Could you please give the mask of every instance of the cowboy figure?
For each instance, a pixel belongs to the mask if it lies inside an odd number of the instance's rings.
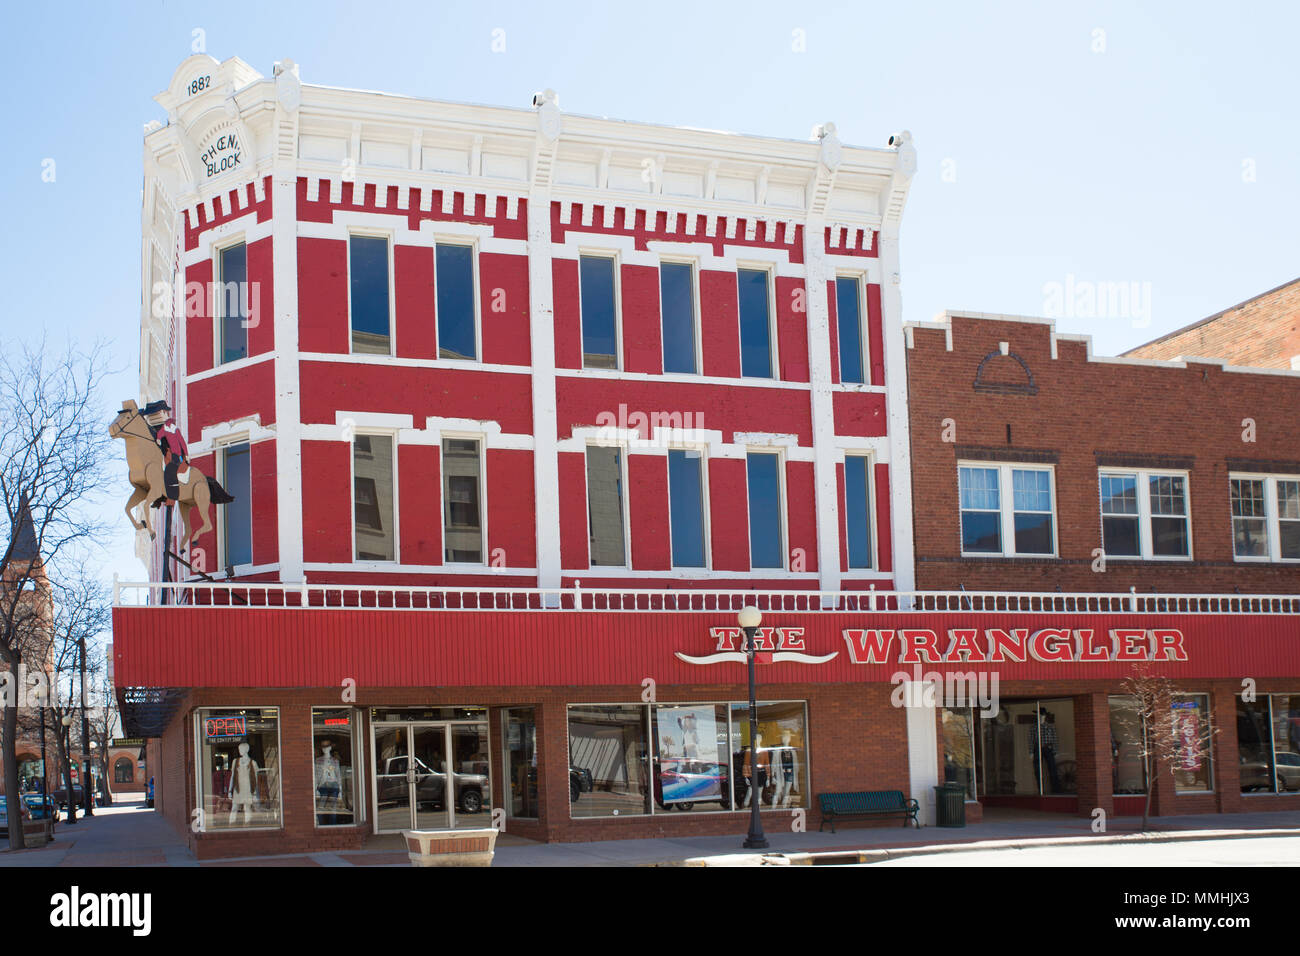
[[[159,400],[148,405],[144,411],[144,417],[154,432],[164,457],[164,486],[166,498],[163,503],[169,506],[179,498],[178,467],[182,464],[188,464],[188,447],[174,418],[170,416],[172,410],[165,400]]]

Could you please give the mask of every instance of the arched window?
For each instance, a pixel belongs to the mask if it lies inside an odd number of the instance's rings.
[[[134,771],[131,759],[127,757],[121,757],[114,762],[114,779],[116,783],[133,783]]]

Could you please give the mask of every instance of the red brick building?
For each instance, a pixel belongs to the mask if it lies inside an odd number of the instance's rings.
[[[981,592],[1066,592],[1099,595],[1127,592],[1162,610],[1196,609],[1206,594],[1296,595],[1300,590],[1300,399],[1300,372],[1250,370],[1208,361],[1166,362],[1092,356],[1088,338],[1058,334],[1050,321],[973,313],[948,313],[943,321],[906,327],[917,584],[922,590]],[[1213,726],[1213,780],[1177,788],[1169,773],[1157,780],[1156,802],[1162,813],[1300,806],[1300,796],[1290,794],[1300,756],[1300,629],[1293,618],[1280,620],[1279,640],[1266,653],[1242,639],[1227,669],[1176,682],[1179,690],[1209,705],[1203,718]],[[1063,683],[1002,683],[1010,713],[1051,710],[1072,713],[1082,768],[1087,737],[1094,768],[1110,767],[1121,778],[1124,688],[1114,680],[1086,680],[1088,667],[1080,667]],[[1024,774],[990,767],[994,727],[986,722],[975,739],[983,803],[1050,806],[1070,802]],[[1288,602],[1268,599],[1225,603],[1247,615],[1221,624],[1233,629]],[[1132,779],[1094,805],[1132,810]],[[1257,677],[1264,667],[1274,679],[1258,680],[1258,700],[1242,700],[1243,680]],[[1280,785],[1264,786],[1275,765]]]
[[[1126,357],[1166,360],[1176,360],[1186,357],[1220,359],[1231,365],[1281,369],[1300,369],[1300,278],[1270,290],[1202,320],[1198,321],[1124,353]]]

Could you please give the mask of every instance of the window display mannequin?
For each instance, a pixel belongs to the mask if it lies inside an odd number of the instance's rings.
[[[751,749],[745,748],[744,752],[742,774],[748,787],[742,806],[749,807],[757,787],[758,797],[761,806],[762,791],[767,785],[768,781],[770,762],[770,753],[762,749],[763,738],[761,734],[755,734],[753,751],[756,756],[758,771],[756,777],[751,773]]]
[[[342,796],[342,770],[340,761],[333,751],[333,742],[327,739],[321,742],[321,752],[315,761],[314,777],[317,796],[317,807],[321,810],[334,810],[343,806]]]
[[[233,763],[227,795],[232,801],[228,825],[234,826],[240,810],[244,811],[244,825],[251,825],[253,821],[253,811],[257,798],[256,794],[258,765],[249,755],[249,743],[243,742],[238,745],[239,755]]]
[[[771,802],[771,807],[789,807],[794,793],[798,792],[798,754],[796,749],[791,746],[792,732],[788,729],[781,729],[781,744],[770,752],[771,774],[774,786]]]

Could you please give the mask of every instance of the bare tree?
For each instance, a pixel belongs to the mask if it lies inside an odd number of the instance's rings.
[[[1219,731],[1207,720],[1192,724],[1183,709],[1174,705],[1179,695],[1170,679],[1152,674],[1148,662],[1134,664],[1133,673],[1122,682],[1123,692],[1135,699],[1141,720],[1142,735],[1139,745],[1146,781],[1146,797],[1142,820],[1142,831],[1148,827],[1152,795],[1158,778],[1165,767],[1176,768],[1180,762],[1197,764],[1209,758],[1213,736]]]
[[[52,354],[43,343],[36,347],[14,346],[0,361],[0,503],[9,522],[9,539],[0,564],[0,665],[17,705],[16,695],[30,692],[19,684],[26,678],[29,659],[39,667],[49,654],[51,604],[49,571],[61,555],[78,546],[98,543],[107,532],[106,524],[95,516],[94,499],[105,485],[105,469],[111,450],[107,427],[109,419],[98,393],[106,371],[101,347],[84,354],[70,346],[61,354]],[[5,706],[0,732],[0,747],[9,821],[21,820],[16,745],[18,706]],[[9,826],[10,848],[24,847],[22,826]]]

